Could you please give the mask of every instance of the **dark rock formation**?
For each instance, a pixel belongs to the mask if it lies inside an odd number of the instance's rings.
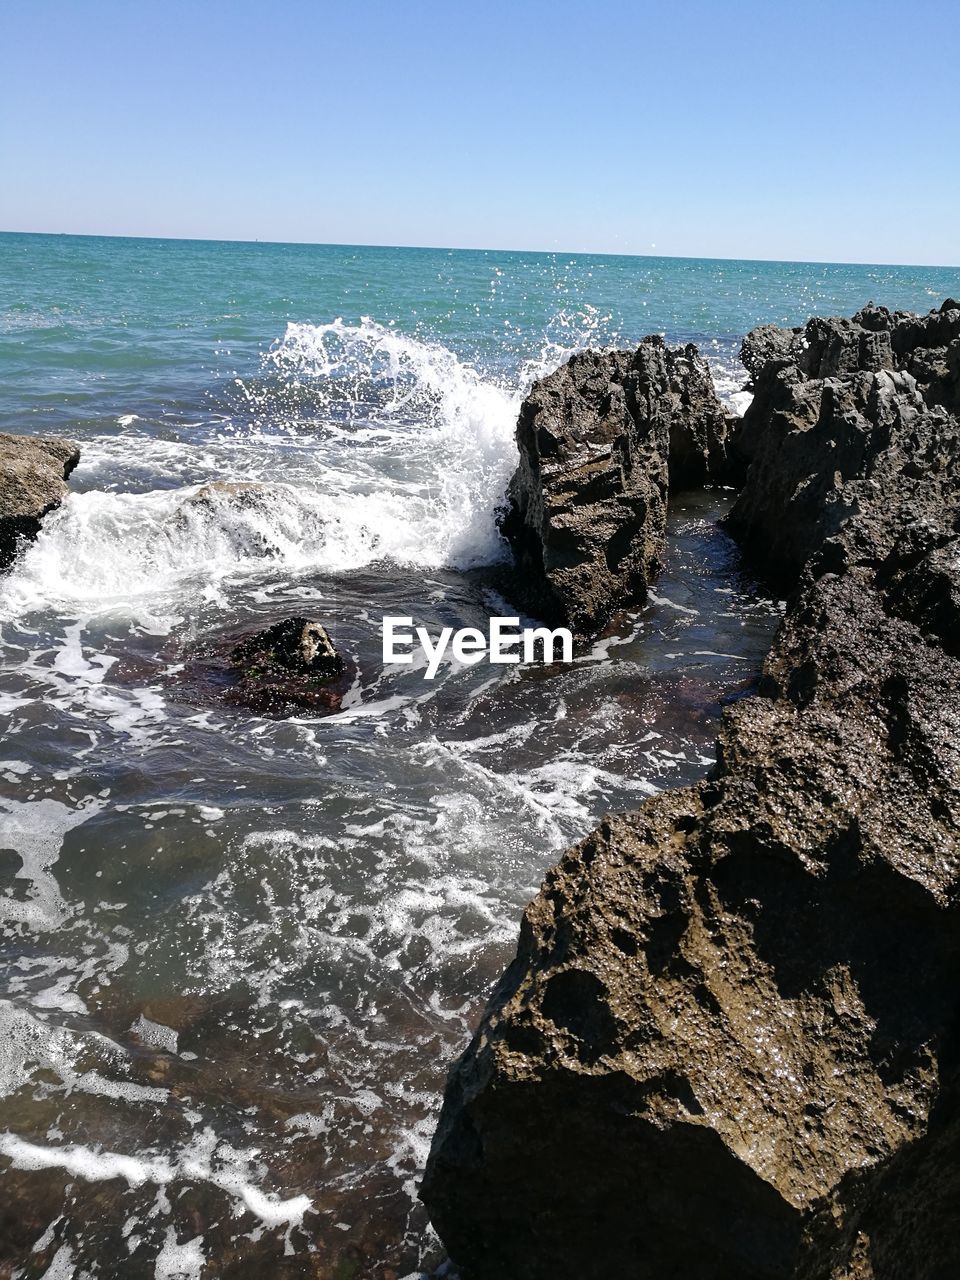
[[[7,568],[14,558],[22,540],[35,537],[40,529],[42,518],[60,504],[67,491],[66,480],[79,461],[80,453],[76,445],[61,438],[21,436],[0,433],[0,570]]]
[[[280,718],[301,713],[327,714],[339,710],[350,678],[348,668],[321,622],[294,616],[253,634],[205,638],[177,668],[174,679],[177,688],[193,701],[241,706],[259,715]]]
[[[232,649],[231,661],[248,676],[278,677],[292,674],[309,677],[321,681],[334,679],[343,673],[344,664],[324,626],[319,622],[301,617],[293,617],[275,624],[263,631],[245,638]]]
[[[790,465],[781,468],[779,449],[794,451],[797,443],[791,436],[815,427],[823,437],[832,421],[839,422],[846,409],[857,415],[865,384],[861,378],[860,390],[844,387],[835,380],[884,370],[909,374],[917,382],[917,393],[925,406],[960,411],[960,304],[951,299],[924,317],[870,305],[852,318],[812,318],[803,328],[783,329],[768,324],[753,330],[744,340],[740,355],[753,381],[754,398],[737,433],[735,452],[741,482],[754,459],[770,473],[782,499],[791,500]],[[749,504],[764,500],[756,492],[763,487],[751,484],[730,522],[741,538],[758,550],[767,532],[756,529]],[[776,577],[795,578],[802,549],[787,550],[788,563],[783,563],[784,547],[778,542],[767,546],[764,558]],[[837,442],[838,464],[845,482],[857,445],[847,430]],[[826,404],[821,422],[821,400],[825,382],[846,401],[840,405]],[[830,484],[828,446],[821,444],[822,474],[815,479],[818,485]],[[798,491],[796,496],[810,511],[823,497]],[[786,512],[786,525],[794,526],[803,517],[799,509]],[[805,441],[799,452],[804,456],[809,446]]]
[[[565,625],[582,637],[596,632],[616,609],[641,601],[659,569],[664,537],[668,483],[677,488],[698,486],[724,473],[727,423],[706,364],[692,345],[679,349],[668,348],[659,337],[646,337],[635,352],[581,352],[550,376],[536,383],[521,408],[517,430],[520,463],[508,489],[509,507],[500,526],[515,555],[518,593],[529,610],[551,623]]]
[[[325,713],[339,710],[344,690],[334,684],[344,673],[345,665],[322,623],[295,616],[282,621],[259,633],[244,638],[231,651],[230,660],[239,678],[225,691],[225,701],[274,717],[294,714],[300,710]]]
[[[943,445],[943,431],[950,417],[944,409],[929,410],[914,379],[905,372],[852,373],[823,380],[796,377],[796,366],[787,366],[771,378],[763,374],[759,414],[765,408],[768,416],[759,424],[752,405],[744,420],[744,436],[755,439],[754,455],[745,486],[728,519],[728,526],[767,578],[784,589],[794,582],[811,553],[846,524],[852,515],[882,494],[893,501],[899,488],[898,475],[925,477],[932,503],[944,485],[953,485],[957,460]]]
[[[517,957],[496,990],[476,1036],[452,1074],[422,1189],[432,1220],[468,1279],[628,1276],[635,1280],[941,1280],[960,1273],[960,426],[944,405],[943,380],[916,381],[914,369],[950,367],[942,351],[921,357],[896,335],[953,325],[950,307],[935,320],[899,317],[886,327],[830,320],[804,332],[828,335],[805,373],[789,340],[767,332],[752,335],[757,453],[736,511],[748,549],[794,590],[757,694],[725,712],[717,767],[700,786],[655,797],[635,813],[606,820],[552,870],[524,918]],[[892,366],[859,331],[891,334]]]

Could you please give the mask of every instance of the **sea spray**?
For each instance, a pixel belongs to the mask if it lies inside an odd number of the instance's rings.
[[[0,616],[16,616],[46,605],[116,611],[143,599],[183,603],[237,577],[353,570],[380,560],[427,567],[486,564],[504,555],[493,516],[515,462],[513,428],[521,386],[507,390],[486,379],[439,344],[424,343],[367,321],[358,326],[295,324],[262,360],[265,369],[277,372],[287,388],[309,383],[325,408],[326,429],[318,436],[307,431],[291,441],[287,419],[271,415],[271,394],[260,381],[249,394],[255,449],[231,432],[197,446],[181,445],[174,476],[182,480],[193,454],[197,484],[138,492],[87,491],[73,494],[24,553],[0,592]],[[85,448],[81,467],[104,468],[96,443]],[[167,445],[153,450],[161,470],[170,451]]]

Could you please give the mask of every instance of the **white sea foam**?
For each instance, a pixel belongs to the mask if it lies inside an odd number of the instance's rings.
[[[123,434],[85,443],[76,477],[80,485],[46,521],[38,539],[25,549],[0,588],[0,621],[48,607],[82,612],[114,612],[168,629],[170,608],[211,597],[224,582],[313,571],[350,571],[383,559],[420,567],[467,567],[496,560],[505,554],[493,517],[516,463],[514,432],[519,403],[532,380],[550,370],[591,337],[597,320],[589,311],[559,326],[570,338],[569,348],[550,341],[507,384],[486,376],[438,342],[423,340],[375,322],[292,323],[263,359],[263,377],[235,382],[245,421],[199,432],[190,442],[140,435],[136,415],[125,415]]]
[[[748,379],[748,375],[738,356],[728,349],[724,350],[718,340],[701,347],[702,352],[709,364],[715,389],[719,398],[729,412],[739,417],[743,415],[753,398],[752,393],[744,389]]]
[[[183,1244],[177,1244],[175,1229],[168,1227],[164,1243],[155,1263],[155,1280],[200,1280],[205,1263],[205,1259],[202,1249],[202,1237],[198,1236]]]
[[[326,325],[293,324],[264,360],[268,381],[240,385],[260,426],[196,444],[106,439],[86,447],[81,467],[108,473],[126,458],[174,481],[148,492],[97,490],[72,493],[22,555],[0,591],[0,616],[13,617],[46,605],[137,614],[178,594],[195,597],[226,580],[282,572],[351,570],[382,559],[420,566],[465,566],[497,559],[503,553],[493,515],[515,463],[514,426],[522,386],[499,387],[439,344],[420,341],[368,320],[354,327],[339,321]],[[307,387],[312,397],[309,420],[292,419],[282,394]]]
[[[94,1182],[123,1178],[133,1188],[154,1184],[162,1188],[176,1181],[199,1181],[211,1184],[235,1199],[240,1207],[249,1210],[267,1227],[299,1225],[312,1204],[308,1196],[301,1195],[284,1200],[262,1191],[250,1178],[248,1155],[218,1141],[208,1128],[177,1156],[125,1155],[81,1145],[39,1146],[10,1133],[0,1134],[0,1155],[6,1156],[17,1170],[63,1169],[75,1177]]]
[[[22,864],[16,878],[29,881],[29,888],[25,900],[8,894],[0,896],[0,920],[25,924],[39,930],[50,930],[58,927],[66,918],[68,909],[51,868],[57,859],[67,832],[86,821],[104,806],[95,799],[76,809],[50,798],[33,801],[20,801],[5,797],[0,802],[0,846],[18,852]]]
[[[76,1270],[73,1259],[73,1252],[69,1245],[63,1244],[58,1249],[49,1266],[43,1274],[42,1280],[73,1280],[76,1274]]]
[[[125,1068],[125,1053],[120,1047],[104,1037],[94,1034],[84,1035],[53,1023],[7,1000],[0,1000],[0,1097],[11,1095],[27,1081],[35,1070],[57,1075],[66,1090],[126,1103],[158,1105],[167,1101],[168,1092],[165,1088],[142,1085],[126,1079],[106,1076],[96,1069],[78,1071],[76,1064],[81,1055],[94,1050],[111,1061],[111,1069],[120,1074]],[[51,1004],[41,997],[33,1002],[34,1008],[44,1011],[55,1008],[69,1013],[75,1011]]]

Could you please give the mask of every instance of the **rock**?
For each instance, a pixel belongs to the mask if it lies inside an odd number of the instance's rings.
[[[345,665],[323,624],[301,617],[294,617],[280,622],[261,632],[245,638],[231,650],[230,659],[240,678],[225,691],[224,700],[235,705],[243,705],[258,714],[280,716],[292,714],[299,710],[327,713],[339,710],[344,690],[331,687],[344,673]]]
[[[744,338],[740,356],[752,378],[754,397],[743,418],[735,449],[741,473],[732,477],[742,484],[748,466],[761,450],[775,454],[784,429],[804,429],[819,412],[819,381],[859,373],[898,371],[912,375],[925,405],[960,411],[960,304],[949,298],[940,307],[923,316],[889,310],[869,304],[852,318],[813,318],[803,327],[785,329],[770,325],[759,326]],[[797,416],[796,424],[784,423],[793,411]],[[773,424],[773,436],[768,435],[768,424]]]
[[[266,509],[283,489],[281,485],[273,485],[256,482],[240,481],[213,481],[205,484],[184,500],[180,510],[225,508],[237,510]]]
[[[640,602],[659,570],[663,545],[668,487],[695,486],[723,476],[727,421],[715,394],[709,369],[693,345],[672,350],[658,337],[648,337],[633,351],[581,352],[548,377],[536,383],[521,408],[516,435],[521,460],[508,488],[508,507],[500,528],[513,549],[517,570],[517,593],[530,611],[555,625],[567,625],[581,638],[595,634],[615,610]]]
[[[21,540],[35,537],[39,531],[43,517],[59,505],[67,491],[66,480],[80,460],[79,448],[71,442],[60,438],[23,436],[0,433],[0,570],[7,568],[15,557]]]
[[[242,707],[259,715],[278,718],[305,712],[323,715],[338,711],[352,675],[347,664],[336,649],[324,625],[304,617],[292,617],[249,635],[206,638],[188,652],[185,661],[175,665],[170,681],[181,694],[196,703]]]
[[[960,405],[960,311],[951,300],[924,318],[870,306],[851,319],[813,319],[803,329],[779,330],[767,325],[751,332],[744,341],[742,356],[754,378],[754,399],[745,414],[736,447],[750,461],[742,491],[727,523],[764,576],[781,590],[796,579],[810,552],[839,528],[870,490],[883,485],[896,486],[893,471],[901,467],[939,478],[928,491],[934,505],[945,467],[956,461],[940,454],[937,433],[912,437],[910,425],[930,410],[944,417]],[[894,451],[879,450],[875,433],[901,442]]]
[[[801,331],[800,329],[785,329],[772,324],[757,326],[747,334],[742,343],[739,358],[752,378],[756,378],[767,366],[777,366],[791,362],[791,354],[794,341]]]
[[[960,1273],[960,993],[960,631],[960,425],[890,343],[896,368],[872,368],[878,348],[844,325],[824,321],[827,337],[807,373],[772,340],[755,374],[770,420],[754,423],[761,443],[739,505],[750,548],[794,590],[755,695],[725,711],[716,768],[701,785],[654,797],[635,813],[609,818],[554,866],[524,917],[517,956],[495,991],[477,1033],[451,1075],[421,1192],[434,1224],[466,1279],[629,1276],[634,1280],[941,1280]]]
[[[200,551],[214,557],[231,556],[240,559],[282,559],[291,542],[306,534],[321,536],[321,527],[312,508],[304,506],[292,485],[246,480],[211,480],[183,499],[170,515],[170,526],[179,539],[185,539]]]
[[[324,626],[320,622],[301,617],[293,617],[275,624],[263,631],[244,638],[231,652],[231,661],[247,675],[272,676],[290,673],[322,681],[336,678],[343,673],[344,664]]]

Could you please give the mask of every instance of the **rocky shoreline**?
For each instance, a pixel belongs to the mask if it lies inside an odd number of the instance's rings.
[[[702,784],[657,796],[636,811],[609,818],[558,862],[524,916],[517,957],[496,988],[473,1043],[452,1071],[421,1194],[435,1225],[467,1280],[623,1275],[646,1280],[942,1280],[960,1270],[957,1216],[960,1079],[956,982],[960,939],[960,305],[951,301],[924,317],[869,306],[851,319],[814,319],[800,329],[756,328],[742,346],[754,398],[742,421],[727,417],[699,352],[648,337],[634,352],[582,353],[533,388],[518,419],[519,460],[502,526],[517,559],[511,598],[589,641],[617,611],[641,602],[660,570],[670,492],[716,483],[740,490],[727,522],[749,565],[790,600],[756,694],[727,709],[714,770]],[[254,635],[221,637],[184,677],[186,695],[236,703],[265,716],[336,709],[349,673],[315,620],[298,617]],[[80,452],[69,441],[0,435],[0,570],[62,499]],[[207,486],[189,501],[252,501],[245,488]]]
[[[473,1042],[452,1071],[421,1194],[440,1235],[467,1278],[617,1276],[722,1280],[936,1280],[960,1269],[957,1211],[960,1080],[957,979],[960,966],[960,305],[951,301],[924,317],[869,306],[852,319],[811,320],[802,330],[755,329],[743,344],[755,398],[734,437],[697,433],[716,413],[690,415],[702,480],[722,473],[710,460],[723,444],[725,473],[743,484],[728,522],[750,563],[790,595],[783,624],[766,661],[759,693],[726,710],[714,772],[701,785],[655,797],[635,812],[607,819],[552,869],[522,923],[517,957],[496,988]],[[630,594],[640,599],[654,571],[672,460],[673,415],[685,400],[646,375],[657,348],[645,343],[635,355],[578,357],[533,390],[519,418],[520,462],[506,525],[522,574],[541,574],[533,590],[587,634]],[[608,564],[603,541],[622,536],[621,552]]]

